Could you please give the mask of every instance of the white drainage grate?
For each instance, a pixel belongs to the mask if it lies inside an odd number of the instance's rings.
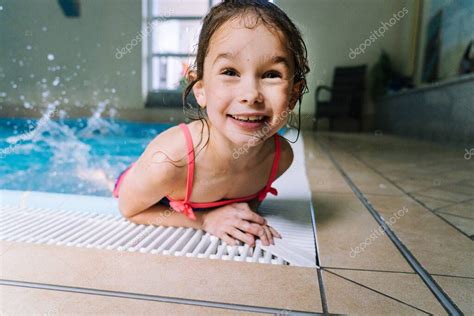
[[[60,245],[135,252],[214,259],[283,265],[307,266],[312,264],[307,259],[278,244],[283,240],[276,240],[277,245],[268,247],[262,246],[258,239],[256,246],[251,248],[247,245],[230,246],[221,240],[203,231],[190,228],[183,228],[143,225],[138,225],[130,222],[118,215],[87,213],[80,212],[39,208],[28,208],[17,206],[0,206],[0,240],[13,241],[42,244]]]

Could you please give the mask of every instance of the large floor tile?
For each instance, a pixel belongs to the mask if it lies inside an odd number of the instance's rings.
[[[395,215],[398,210],[404,207],[409,211],[404,212],[404,216],[399,216],[391,227],[397,236],[412,253],[429,273],[453,275],[455,276],[474,277],[474,259],[472,254],[474,253],[474,245],[470,239],[460,233],[455,229],[437,216],[408,197],[391,197],[371,195],[367,196],[374,208],[382,214],[386,220]]]
[[[336,309],[330,308],[330,312],[353,314],[357,314],[361,307],[356,307],[351,305],[357,305],[359,299],[364,302],[366,310],[369,314],[379,311],[387,314],[392,307],[392,304],[396,305],[400,313],[406,308],[411,306],[413,309],[412,313],[417,313],[423,311],[434,314],[445,314],[444,310],[436,298],[423,282],[418,275],[409,273],[397,273],[333,269],[326,269],[323,277],[328,298],[328,305]],[[352,297],[336,298],[340,295],[353,287],[358,287],[357,292]],[[386,300],[392,300],[391,304],[387,304]],[[346,305],[352,308],[343,309]],[[380,298],[380,306],[376,303]],[[334,290],[339,290],[343,293],[341,293]],[[365,299],[360,296],[366,296]],[[370,302],[375,305],[369,305]]]
[[[454,191],[453,192],[452,187],[438,187],[436,188],[430,188],[425,190],[417,191],[417,196],[420,195],[422,196],[445,201],[457,202],[461,202],[468,199],[472,197],[472,194],[467,194],[463,192],[459,191]],[[448,191],[448,188],[452,189]]]
[[[327,269],[327,271],[323,271],[323,278],[329,313],[334,313],[352,315],[425,315],[430,313],[435,314],[446,314],[443,309],[436,299],[419,278],[416,274],[345,270],[332,269]]]
[[[452,205],[436,210],[437,211],[442,212],[448,214],[455,215],[467,218],[471,218],[474,219],[474,199],[472,200]]]
[[[322,266],[329,267],[375,270],[399,271],[412,272],[412,270],[390,240],[383,232],[372,216],[354,194],[322,193],[313,193],[313,202],[317,226],[320,261]]]
[[[451,299],[465,315],[474,315],[474,279],[460,278],[449,277],[441,276],[432,276],[436,281],[443,289]]]
[[[4,249],[1,259],[2,264],[0,275],[2,279],[81,287],[115,291],[210,301],[231,304],[237,304],[317,312],[322,312],[316,269],[285,266],[255,264],[215,260],[201,259],[106,250],[6,242],[1,241],[0,249]]]
[[[437,212],[437,214],[438,214],[467,235],[470,236],[474,236],[474,219],[470,218],[465,218],[453,215],[448,214],[441,212]]]
[[[326,192],[349,193],[353,193],[338,171],[334,169],[319,169],[309,167],[307,170],[308,179],[313,192]]]
[[[69,292],[12,286],[0,285],[0,296],[2,300],[0,307],[0,311],[1,315],[152,315],[253,315],[266,315],[262,313],[255,313],[225,309],[184,304],[178,304],[118,297]]]

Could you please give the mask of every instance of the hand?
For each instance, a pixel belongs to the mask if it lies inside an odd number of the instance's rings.
[[[260,238],[263,245],[267,246],[274,243],[273,237],[281,238],[281,235],[273,228],[267,225],[266,220],[258,214],[252,211],[247,203],[233,203],[207,211],[203,214],[202,229],[215,236],[220,238],[230,245],[237,245],[239,240],[253,247],[255,244],[255,238]]]

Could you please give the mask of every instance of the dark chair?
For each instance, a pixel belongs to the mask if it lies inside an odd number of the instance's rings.
[[[364,95],[365,85],[365,76],[367,69],[367,65],[349,67],[336,67],[334,73],[332,87],[324,86],[320,86],[316,87],[315,102],[316,109],[315,113],[314,128],[317,128],[317,119],[325,117],[329,118],[329,129],[333,130],[333,120],[338,117],[351,118],[356,118],[359,122],[359,130],[360,128],[361,108]],[[329,91],[331,95],[329,101],[320,101],[320,93],[324,90]]]

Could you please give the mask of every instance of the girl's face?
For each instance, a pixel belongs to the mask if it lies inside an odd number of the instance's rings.
[[[208,53],[205,58],[203,79],[195,84],[193,90],[200,107],[207,107],[207,113],[211,125],[227,138],[237,145],[249,143],[250,139],[256,140],[256,135],[264,135],[263,139],[267,139],[276,133],[280,128],[286,124],[289,113],[295,106],[297,100],[300,84],[293,85],[294,66],[292,59],[282,41],[283,37],[274,30],[270,30],[264,25],[260,23],[255,28],[246,28],[243,19],[232,19],[224,24],[214,33],[209,44]]]

